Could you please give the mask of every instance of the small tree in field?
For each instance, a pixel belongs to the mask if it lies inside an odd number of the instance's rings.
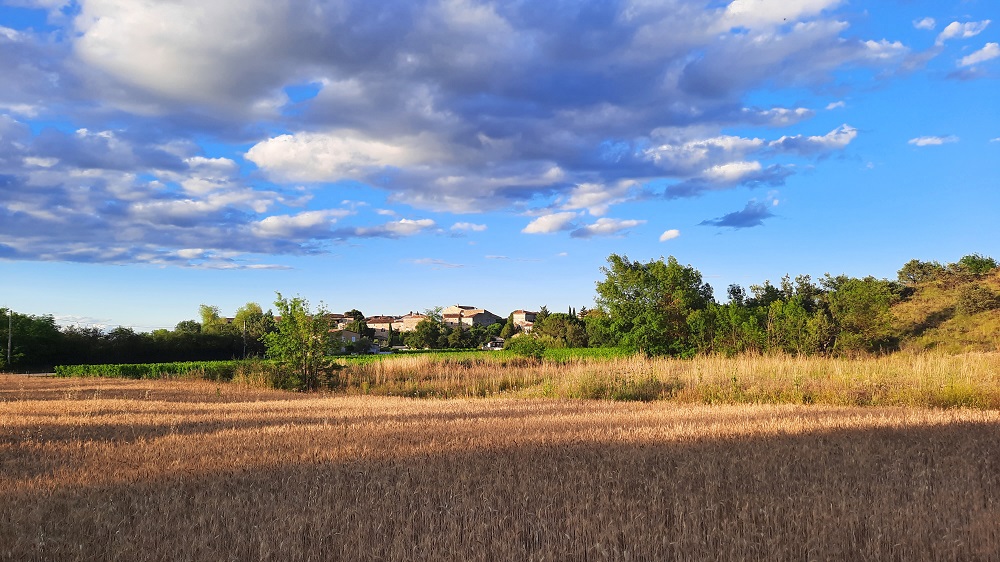
[[[319,386],[320,376],[329,371],[331,365],[327,358],[327,354],[330,344],[330,323],[327,312],[321,305],[315,313],[310,311],[308,301],[299,297],[287,299],[277,292],[277,298],[274,303],[280,316],[275,325],[275,331],[265,334],[264,339],[268,356],[285,364],[300,377],[300,387],[311,391]]]

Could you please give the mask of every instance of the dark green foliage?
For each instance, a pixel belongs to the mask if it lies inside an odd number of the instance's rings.
[[[957,308],[957,311],[964,314],[972,314],[1000,308],[1000,296],[988,287],[975,283],[971,283],[962,287],[959,292]]]
[[[303,389],[310,390],[318,388],[333,372],[333,365],[327,356],[331,349],[330,323],[327,312],[321,305],[317,311],[311,311],[308,301],[299,297],[287,299],[278,293],[274,303],[279,313],[280,319],[276,324],[276,330],[264,336],[268,356],[276,360],[291,372],[298,376]]]
[[[547,347],[560,348],[586,347],[588,343],[587,331],[584,322],[575,316],[567,313],[554,313],[548,315],[541,324],[536,321],[532,329],[532,335],[544,342]]]
[[[906,263],[898,272],[898,280],[902,283],[909,285],[930,281],[939,277],[946,270],[939,262],[926,262],[914,259]]]
[[[839,331],[834,348],[839,352],[880,352],[893,350],[896,338],[892,330],[892,318],[891,307],[899,298],[898,288],[889,281],[876,279],[870,276],[863,279],[849,278],[845,276],[833,277],[827,276],[823,284],[829,289],[826,298],[832,319]]]
[[[997,261],[990,257],[977,254],[965,255],[955,264],[951,264],[949,267],[957,272],[975,275],[981,275],[990,272],[998,267]]]
[[[232,380],[240,361],[217,361],[215,362],[184,362],[162,363],[126,364],[68,365],[59,365],[53,368],[57,377],[96,377],[142,379],[179,378],[193,378],[216,381],[227,381]]]
[[[506,341],[504,349],[521,356],[541,360],[544,356],[546,347],[542,342],[530,335],[526,334],[520,334]]]
[[[609,266],[601,269],[606,278],[597,284],[597,305],[607,316],[610,330],[620,335],[620,345],[648,355],[665,355],[688,356],[698,350],[691,340],[686,320],[693,311],[705,309],[712,300],[712,288],[703,282],[699,271],[690,266],[681,266],[674,257],[651,261],[647,263],[634,262],[623,256],[612,254],[608,259]]]
[[[20,314],[16,312],[11,313],[8,309],[0,309],[0,371],[22,370],[45,365],[57,353],[60,340],[60,333],[52,315],[39,316]],[[12,343],[8,350],[8,340]]]

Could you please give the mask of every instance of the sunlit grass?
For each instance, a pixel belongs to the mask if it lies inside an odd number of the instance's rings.
[[[811,405],[654,403],[509,398],[433,400],[277,392],[201,381],[93,379],[40,379],[0,376],[0,560],[991,560],[1000,550],[1000,412],[992,410]],[[846,362],[827,374],[810,371],[811,363],[748,358],[740,362],[620,362],[619,370],[634,369],[639,379],[663,370],[678,379],[741,379],[770,365],[777,381],[794,374],[840,386],[859,377],[861,368]],[[862,369],[873,380],[894,377],[898,363],[875,361]],[[909,363],[935,384],[944,365],[925,357],[926,364]]]

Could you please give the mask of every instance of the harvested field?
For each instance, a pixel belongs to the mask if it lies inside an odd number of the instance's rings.
[[[388,397],[302,395],[197,381],[144,381],[0,377],[0,560],[997,560],[1000,549],[1000,412],[989,410],[781,405],[715,405],[535,399],[418,400]]]

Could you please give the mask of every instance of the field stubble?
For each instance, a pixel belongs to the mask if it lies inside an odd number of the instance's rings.
[[[1000,548],[1000,412],[990,410],[781,405],[717,405],[536,399],[418,400],[391,397],[298,395],[196,381],[52,380],[0,376],[0,558],[12,560],[972,560],[997,560]]]

